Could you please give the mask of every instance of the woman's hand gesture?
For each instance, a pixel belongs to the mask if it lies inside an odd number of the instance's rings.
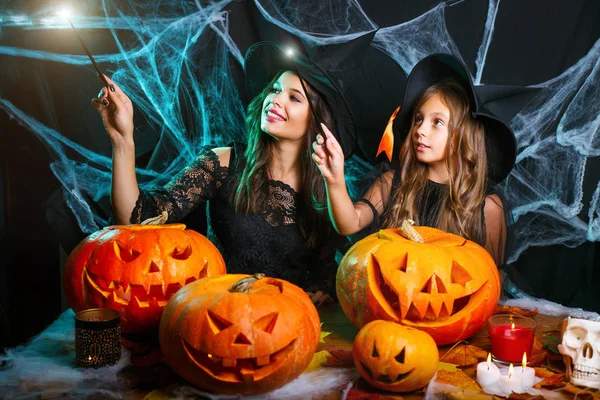
[[[133,142],[134,123],[133,122],[133,105],[129,98],[109,77],[105,75],[106,80],[109,84],[109,88],[103,87],[97,98],[92,100],[92,104],[102,117],[105,128],[114,146],[118,146],[127,142]]]
[[[316,140],[312,145],[313,149],[312,157],[325,180],[329,186],[334,186],[341,183],[345,184],[344,171],[344,155],[339,143],[329,129],[325,125],[321,123],[321,125],[326,136],[326,141],[321,134],[318,134]]]

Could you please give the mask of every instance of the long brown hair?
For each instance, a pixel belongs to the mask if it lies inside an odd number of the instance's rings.
[[[439,94],[443,103],[448,107],[450,114],[445,161],[449,176],[448,189],[440,202],[439,216],[436,227],[449,232],[454,233],[481,244],[485,243],[485,232],[482,219],[482,205],[486,194],[487,158],[483,124],[472,116],[466,91],[455,79],[444,79],[425,90],[414,107],[410,131],[400,150],[400,184],[391,199],[383,224],[387,227],[398,227],[403,219],[410,218],[419,224],[418,206],[427,184],[427,165],[417,160],[415,146],[416,128],[414,123],[415,115],[425,102],[435,94]]]
[[[330,231],[331,227],[326,210],[326,197],[324,181],[311,156],[311,146],[319,132],[318,123],[322,122],[331,129],[335,129],[332,113],[329,106],[320,94],[304,80],[308,96],[315,110],[316,118],[310,112],[307,132],[304,138],[300,160],[300,175],[301,179],[300,200],[296,205],[297,220],[302,233],[306,239],[308,247],[314,247],[318,244],[320,237]],[[266,210],[269,198],[269,182],[268,167],[273,156],[272,148],[276,140],[261,130],[261,121],[264,101],[274,84],[285,71],[280,71],[251,102],[247,108],[246,127],[248,138],[247,146],[244,155],[244,165],[233,197],[233,201],[236,211],[247,214],[257,213]]]

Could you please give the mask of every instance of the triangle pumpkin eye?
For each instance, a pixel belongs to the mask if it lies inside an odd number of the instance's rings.
[[[374,342],[373,349],[371,356],[373,358],[379,358],[379,354],[376,347],[375,343]]]
[[[226,329],[230,327],[233,323],[224,318],[209,310],[207,312],[207,317],[210,327],[212,331],[215,335]]]
[[[451,273],[451,279],[452,283],[456,283],[464,287],[468,281],[474,280],[469,273],[466,268],[459,264],[455,261],[453,261]]]
[[[178,260],[184,260],[188,259],[191,255],[192,253],[192,249],[190,245],[189,244],[183,249],[175,248],[170,254],[171,257]]]
[[[399,354],[395,357],[395,359],[398,363],[403,364],[405,363],[405,348],[403,348]]]
[[[113,242],[115,255],[121,260],[125,262],[132,262],[140,256],[141,252],[127,246],[119,241]]]
[[[272,334],[273,331],[278,318],[279,312],[273,312],[263,316],[254,322],[253,324],[256,328],[268,333]]]

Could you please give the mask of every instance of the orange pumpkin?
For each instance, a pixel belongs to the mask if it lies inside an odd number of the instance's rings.
[[[438,368],[439,358],[438,348],[430,335],[414,328],[405,327],[395,323],[381,320],[377,320],[367,324],[360,330],[355,338],[352,351],[354,363],[362,377],[371,385],[386,390],[396,392],[407,392],[422,388],[429,383]]]
[[[338,299],[346,316],[359,328],[371,321],[379,319],[392,321],[423,330],[430,334],[438,345],[453,343],[471,336],[485,323],[492,314],[498,302],[500,293],[500,280],[496,265],[486,250],[477,244],[461,237],[431,227],[415,227],[425,242],[417,243],[404,237],[400,229],[385,229],[371,235],[356,243],[345,255],[339,265],[336,281]]]
[[[253,277],[246,275],[227,275],[199,280],[185,287],[173,296],[166,308],[161,321],[159,334],[160,344],[166,362],[181,376],[198,387],[219,393],[248,395],[262,393],[276,389],[300,375],[309,363],[318,345],[320,334],[320,321],[315,307],[302,289],[285,281],[257,274]]]
[[[195,280],[210,276],[225,274],[225,263],[219,251],[207,238],[192,230],[186,230],[184,224],[169,224],[167,225],[133,225],[111,226],[92,234],[82,241],[71,253],[66,263],[64,275],[64,286],[67,299],[72,308],[77,311],[89,308],[104,307],[111,308],[121,313],[121,332],[127,334],[152,334],[157,332],[162,312],[170,297],[182,287]]]

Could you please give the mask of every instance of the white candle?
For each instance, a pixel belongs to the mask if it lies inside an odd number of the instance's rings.
[[[516,373],[512,363],[511,363],[509,368],[508,375],[502,375],[499,380],[502,391],[509,393],[513,392],[518,393],[523,393],[523,387],[521,377],[521,372]]]
[[[488,386],[495,385],[498,381],[500,377],[500,372],[497,366],[491,362],[491,353],[488,354],[487,362],[480,362],[477,366],[477,373],[476,378],[478,383],[483,387]]]
[[[535,371],[532,367],[527,367],[527,358],[526,353],[524,353],[522,363],[521,372],[520,370],[521,375],[522,383],[524,389],[526,390],[534,385],[535,379]],[[519,367],[515,368],[516,369]]]

